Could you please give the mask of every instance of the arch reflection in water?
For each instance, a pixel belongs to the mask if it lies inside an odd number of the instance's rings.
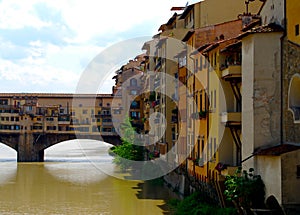
[[[115,167],[112,161],[113,158],[108,154],[108,150],[112,145],[100,141],[88,140],[74,140],[61,143],[51,147],[45,151],[45,167],[49,173],[59,180],[79,184],[85,184],[94,183],[104,179],[108,176],[100,170],[103,168],[114,172]]]

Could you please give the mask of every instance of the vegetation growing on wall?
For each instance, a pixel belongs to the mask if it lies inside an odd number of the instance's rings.
[[[210,204],[206,202],[206,200],[200,192],[195,192],[181,201],[177,199],[173,199],[168,202],[168,204],[175,215],[235,215],[237,211],[233,208],[221,208],[215,205]]]
[[[265,208],[264,202],[265,198],[265,186],[262,180],[260,175],[254,175],[254,169],[250,167],[249,171],[243,170],[240,167],[233,176],[226,176],[225,184],[226,188],[224,193],[228,200],[233,202],[237,207],[246,209],[253,208]]]

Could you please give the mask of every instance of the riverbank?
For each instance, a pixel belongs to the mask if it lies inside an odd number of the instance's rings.
[[[177,215],[188,215],[192,214],[207,215],[233,215],[237,214],[236,209],[234,208],[220,208],[219,206],[213,205],[207,202],[207,201],[200,192],[195,192],[189,196],[185,197],[183,200],[173,199],[169,200],[167,204],[170,209],[170,214]]]

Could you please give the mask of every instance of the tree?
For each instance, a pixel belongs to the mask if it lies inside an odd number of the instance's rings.
[[[121,136],[122,144],[114,147],[110,150],[116,155],[113,162],[119,165],[122,170],[126,170],[132,166],[133,161],[143,161],[144,159],[144,148],[139,141],[136,135],[137,134],[135,130],[132,126],[128,117],[126,117],[121,125],[120,130],[121,128]]]

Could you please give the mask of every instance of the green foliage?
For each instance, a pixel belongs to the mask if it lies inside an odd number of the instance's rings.
[[[155,101],[155,97],[156,95],[154,91],[153,90],[150,94],[149,99],[150,103],[152,101]]]
[[[168,202],[168,204],[174,212],[175,215],[235,215],[237,211],[233,208],[221,208],[217,206],[206,203],[204,198],[201,194],[200,192],[195,192],[181,201],[176,199],[173,199]]]
[[[254,175],[254,169],[250,168],[248,172],[239,168],[234,175],[230,176],[226,176],[225,184],[226,188],[224,193],[228,201],[234,201],[239,207],[241,206],[245,208],[251,208],[249,207],[258,208],[264,208],[265,191],[265,187],[260,175]]]
[[[113,162],[120,166],[121,169],[123,170],[127,169],[131,167],[132,161],[143,161],[144,159],[144,147],[142,146],[137,142],[137,138],[135,136],[136,133],[133,127],[131,126],[129,118],[125,118],[124,122],[121,127],[122,131],[122,144],[111,148],[111,152],[112,152],[116,155]]]

